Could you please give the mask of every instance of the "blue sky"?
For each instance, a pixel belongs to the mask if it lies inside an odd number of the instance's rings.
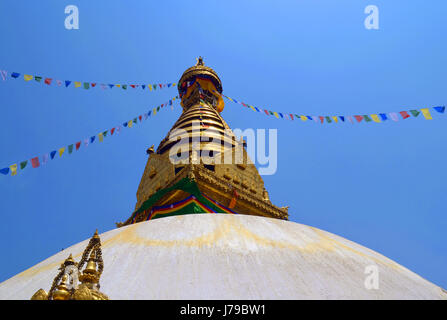
[[[331,0],[271,1],[132,1],[5,1],[0,1],[0,69],[64,80],[110,83],[142,83],[177,82],[184,70],[194,64],[199,55],[218,72],[226,95],[262,108],[299,114],[320,115],[349,115],[399,111],[445,104],[446,44],[445,1],[363,1]],[[279,206],[289,206],[290,220],[332,232],[377,251],[442,287],[447,288],[446,206],[445,201],[446,116],[433,113],[433,121],[427,121],[420,116],[395,123],[327,124],[279,120],[259,114],[227,101],[222,115],[232,128],[278,128],[278,169],[275,175],[263,177],[272,202]],[[1,252],[0,281],[5,280],[65,248],[91,236],[96,228],[101,232],[113,229],[116,221],[124,221],[135,208],[137,188],[147,160],[145,150],[152,144],[158,145],[181,113],[177,103],[174,110],[167,109],[151,119],[70,155],[66,154],[37,169],[28,167],[16,176],[0,176],[0,248]],[[139,89],[117,90],[59,88],[21,79],[0,82],[2,124],[0,128],[0,168],[35,157],[111,128],[165,102],[177,94],[174,88],[151,92]],[[64,29],[64,7],[70,3],[79,7],[79,30]],[[366,30],[364,9],[371,3],[380,9],[380,30]]]

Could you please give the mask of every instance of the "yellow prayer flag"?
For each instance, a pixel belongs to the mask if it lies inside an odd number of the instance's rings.
[[[279,119],[279,114],[278,116],[277,112],[273,112],[275,116],[275,117]]]
[[[81,82],[74,82],[75,88],[80,87],[81,86]]]
[[[25,81],[29,81],[33,79],[33,76],[31,75],[24,75],[24,79]]]
[[[118,87],[122,86],[119,84],[114,85],[117,87]]]
[[[338,120],[337,116],[332,116],[332,117],[336,124],[337,122],[338,124]]]
[[[379,123],[381,122],[377,114],[372,114],[370,115],[373,121]]]
[[[103,142],[103,133],[99,133],[98,136],[99,142]]]
[[[60,158],[61,157],[65,150],[65,147],[61,148],[57,151],[59,151]]]
[[[153,110],[153,115],[156,115],[157,111],[155,107]]]
[[[133,122],[134,121],[130,120],[128,122],[128,127],[131,128],[133,124]]]
[[[307,117],[302,115],[301,114],[300,118],[302,121],[306,121],[307,119]]]
[[[17,173],[17,164],[14,164],[10,166],[11,174],[13,176],[15,176]]]
[[[147,85],[150,90],[151,92],[152,90],[152,86],[153,85],[149,84]]]
[[[432,117],[430,113],[428,108],[424,108],[422,109],[421,110],[421,111],[423,114],[426,120],[432,120]]]
[[[252,106],[250,104],[250,108],[254,111],[256,111],[256,109]]]

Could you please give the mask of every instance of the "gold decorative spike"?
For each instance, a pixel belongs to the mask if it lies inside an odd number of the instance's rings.
[[[147,152],[145,153],[149,154],[149,155],[154,153],[155,152],[154,149],[154,145],[153,145],[145,151]]]
[[[80,263],[76,263],[71,255],[60,265],[58,274],[54,280],[48,295],[43,289],[39,289],[31,298],[33,300],[109,300],[108,296],[99,291],[99,280],[104,267],[102,258],[101,243],[97,229],[84,250]],[[88,258],[89,257],[86,267],[79,278],[81,284],[74,283],[75,279],[72,272],[78,273]],[[71,281],[68,279],[71,275]]]
[[[48,300],[48,295],[45,290],[41,289],[39,289],[31,298],[31,300]]]

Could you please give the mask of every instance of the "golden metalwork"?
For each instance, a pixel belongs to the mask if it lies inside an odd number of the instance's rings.
[[[99,280],[104,267],[103,263],[100,238],[96,230],[84,251],[80,262],[76,263],[71,255],[63,262],[59,268],[59,272],[53,281],[52,286],[47,294],[44,289],[39,289],[31,298],[31,300],[109,300],[107,296],[99,291]],[[80,284],[77,283],[77,276],[87,260],[87,265],[83,272],[79,277]]]
[[[206,90],[200,91],[196,86],[187,97],[182,99],[183,107],[183,112],[166,136],[160,143],[155,153],[151,151],[138,188],[136,210],[151,196],[158,190],[172,186],[185,177],[193,177],[201,192],[227,207],[232,200],[234,190],[238,195],[237,203],[233,209],[236,213],[264,216],[288,220],[288,207],[279,208],[271,203],[262,178],[246,152],[246,142],[242,139],[238,141],[228,125],[213,104],[214,96],[206,96]],[[179,81],[179,92],[183,82],[194,76],[206,75],[211,77],[216,87],[221,90],[221,83],[216,71],[204,65],[203,59],[199,57],[196,65],[186,70]],[[176,138],[180,138],[187,133],[190,140],[185,145],[189,155],[184,159],[190,163],[173,163],[170,159],[170,151],[178,142]],[[188,196],[182,191],[172,191],[161,198],[155,205],[160,206],[168,205],[181,200]],[[205,152],[219,154],[232,160],[230,164],[212,162],[204,164],[204,158],[196,156]],[[192,141],[202,139],[195,151]],[[130,218],[124,222],[116,225],[123,226],[132,222]],[[146,219],[142,214],[136,217],[137,222]]]

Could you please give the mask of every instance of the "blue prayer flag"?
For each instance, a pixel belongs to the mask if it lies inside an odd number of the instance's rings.
[[[50,156],[52,160],[55,156],[57,151],[55,150],[51,152],[50,155]]]
[[[435,109],[435,110],[440,113],[444,113],[445,111],[445,106],[438,106],[433,108]]]
[[[279,112],[277,113],[283,118],[284,118],[283,114]]]
[[[142,85],[142,89],[145,89],[146,85]]]
[[[65,86],[68,87],[71,83],[71,81],[67,80],[65,80]]]
[[[339,117],[344,123],[345,119],[344,116],[339,116]]]
[[[313,120],[311,116],[306,116],[308,119],[312,121]],[[297,116],[296,114],[297,118],[299,117]]]
[[[128,123],[126,122],[122,124],[124,125],[122,126],[127,127]]]
[[[114,84],[108,84],[109,87],[112,88],[114,87]]]
[[[1,169],[0,168],[0,173],[3,173],[1,174],[7,175],[9,173],[10,169],[9,167]]]
[[[11,75],[11,77],[16,78],[18,78],[20,74],[15,72],[12,72]]]
[[[97,136],[92,136],[90,139],[90,143],[93,143],[96,137]]]
[[[388,120],[387,115],[385,113],[381,113],[379,114],[380,116],[382,121],[384,121]]]

